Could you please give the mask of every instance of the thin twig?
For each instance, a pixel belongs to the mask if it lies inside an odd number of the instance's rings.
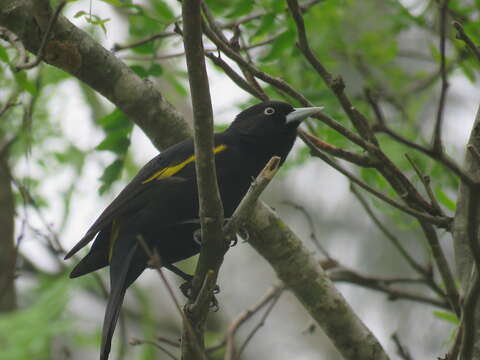
[[[436,198],[430,185],[430,177],[428,176],[423,175],[420,170],[411,157],[407,154],[405,154],[405,156],[412,166],[423,185],[430,199],[432,207],[435,209],[439,216],[445,216]]]
[[[447,79],[446,64],[446,28],[448,5],[449,0],[442,0],[440,8],[440,42],[439,46],[440,50],[440,66],[439,71],[441,75],[441,88],[439,102],[437,108],[436,120],[434,129],[432,145],[432,149],[435,153],[439,153],[443,152],[442,137],[442,128],[447,90],[449,86]]]
[[[458,317],[461,312],[460,307],[460,298],[454,277],[444,252],[440,244],[436,231],[430,223],[419,219],[420,225],[428,242],[430,248],[435,262],[445,287],[447,298],[452,310],[453,310]]]
[[[279,169],[280,161],[279,157],[273,156],[251,185],[248,191],[241,201],[228,222],[224,228],[224,232],[227,238],[232,238],[244,224],[250,216],[256,204],[259,197],[273,178]]]
[[[149,260],[149,264],[156,270],[163,282],[178,312],[182,318],[187,331],[190,333],[192,339],[197,339],[193,330],[191,323],[182,310],[179,301],[176,296],[171,285],[163,272],[160,257],[156,249],[152,251],[142,236],[138,234],[137,239],[138,241],[145,252]],[[206,359],[206,356],[202,348],[198,343],[198,341],[194,341],[194,348],[196,352],[200,359]]]
[[[284,204],[288,205],[301,212],[305,217],[308,223],[310,230],[310,237],[313,243],[317,249],[325,258],[329,260],[333,260],[332,258],[326,250],[321,244],[316,235],[315,230],[315,224],[310,213],[302,206],[291,201],[283,201],[283,205]]]
[[[368,156],[361,154],[357,154],[352,152],[335,146],[325,142],[317,137],[305,132],[299,132],[301,138],[306,137],[311,141],[305,142],[308,146],[312,146],[309,144],[315,144],[315,149],[319,149],[331,155],[362,167],[369,168],[377,166],[377,161],[373,160]]]
[[[243,344],[241,345],[236,358],[238,360],[248,344],[261,327],[265,324],[266,320],[277,303],[282,293],[281,292],[273,298],[266,310],[259,321],[256,325],[247,336]]]
[[[45,48],[54,25],[56,22],[62,10],[68,2],[63,0],[57,7],[54,13],[50,19],[48,23],[47,27],[43,35],[37,55],[36,59],[30,63],[17,64],[15,67],[15,70],[18,71],[32,68],[38,66],[43,59],[45,52]]]
[[[255,87],[250,84],[244,79],[226,62],[219,56],[215,56],[212,52],[207,52],[205,55],[216,65],[220,67],[224,72],[234,83],[242,89],[249,93],[253,96],[258,98],[264,101],[268,101],[268,96],[262,91],[260,91]]]
[[[400,357],[401,359],[406,360],[413,360],[408,349],[402,344],[399,338],[397,333],[393,333],[391,337],[395,344],[397,349],[397,353]]]
[[[247,310],[246,310],[239,315],[237,317],[229,326],[227,332],[226,341],[226,347],[225,360],[234,360],[236,357],[236,353],[234,343],[234,337],[239,328],[248,320],[253,316],[266,305],[280,295],[284,289],[284,285],[275,285],[267,291],[257,303]]]
[[[358,178],[350,172],[332,160],[326,155],[318,149],[312,151],[312,155],[318,157],[332,167],[339,171],[353,182],[377,197],[394,207],[408,214],[417,218],[436,225],[440,227],[448,228],[451,223],[451,218],[445,217],[432,216],[426,213],[415,210],[400,203],[392,199],[386,195],[378,191]],[[304,141],[310,141],[308,138],[304,137]],[[314,144],[310,143],[313,147]]]
[[[414,259],[403,246],[395,235],[391,233],[381,220],[377,217],[371,208],[367,201],[360,192],[359,192],[354,184],[351,184],[350,188],[352,192],[360,202],[362,206],[373,222],[379,229],[390,241],[395,248],[399,251],[402,256],[411,267],[419,273],[425,276],[431,277],[431,272],[425,268]]]
[[[136,346],[146,344],[152,345],[167,355],[170,359],[174,360],[178,360],[178,358],[172,353],[167,349],[158,343],[154,341],[150,340],[144,340],[133,338],[128,342],[133,346]]]
[[[176,32],[172,31],[170,32],[164,32],[155,34],[136,41],[126,44],[121,44],[115,43],[112,48],[113,53],[114,52],[118,52],[124,50],[129,49],[143,45],[154,40],[166,38],[179,35]]]
[[[468,185],[473,185],[477,182],[459,166],[456,162],[443,152],[439,154],[434,152],[430,149],[424,146],[418,144],[402,136],[396,132],[385,126],[377,127],[375,131],[384,133],[391,137],[391,138],[404,145],[421,152],[427,155],[431,158],[437,161],[442,164],[450,170],[461,179],[461,180]]]
[[[369,125],[365,116],[355,108],[346,95],[344,91],[345,87],[343,80],[339,77],[334,78],[321,63],[310,48],[306,34],[305,26],[299,4],[296,0],[288,0],[288,6],[296,25],[298,37],[298,47],[305,57],[331,90],[335,94],[343,109],[362,138],[363,138],[374,144],[378,143],[372,130]]]
[[[457,38],[464,41],[469,49],[474,54],[478,61],[480,61],[480,50],[479,48],[471,39],[465,32],[461,24],[457,22],[453,22],[453,25],[457,31]]]
[[[215,33],[205,21],[203,24],[203,30],[206,36],[224,53],[231,59],[237,63],[240,67],[244,67],[246,69],[259,79],[262,80],[278,89],[287,95],[295,99],[304,106],[313,106],[311,102],[306,99],[301,93],[297,91],[289,84],[282,79],[273,77],[255,67],[246,60],[227,43],[223,42],[218,34]]]
[[[362,275],[356,272],[343,267],[337,267],[328,272],[331,279],[335,282],[345,282],[361,286],[362,287],[382,292],[388,295],[389,300],[393,301],[399,299],[403,299],[432,305],[444,309],[450,309],[449,305],[445,302],[433,298],[403,290],[391,288],[385,280]],[[418,280],[414,281],[418,283]]]

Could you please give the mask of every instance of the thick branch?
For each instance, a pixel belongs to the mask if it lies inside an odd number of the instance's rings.
[[[101,46],[86,33],[77,28],[60,14],[51,31],[50,39],[45,48],[45,61],[73,75],[110,100],[144,131],[158,148],[165,148],[182,140],[190,135],[190,129],[181,116],[165,98],[154,88],[153,84],[140,78],[112,53]],[[25,0],[6,0],[0,4],[0,25],[5,27],[17,35],[27,50],[37,54],[42,38],[36,21],[33,16],[33,1]]]
[[[14,310],[16,306],[15,277],[15,271],[17,254],[17,250],[15,246],[14,229],[14,219],[15,215],[14,198],[11,183],[10,170],[8,162],[8,149],[10,142],[0,143],[0,230],[1,228],[0,241],[0,313]]]
[[[379,342],[352,310],[343,297],[334,286],[324,271],[308,249],[303,246],[300,240],[271,209],[262,204],[258,203],[247,225],[247,230],[250,236],[249,242],[272,266],[287,288],[291,289],[295,295],[332,341],[346,360],[382,360],[389,359]]]
[[[480,310],[478,306],[479,281],[478,262],[478,227],[480,223],[479,188],[462,183],[459,189],[453,232],[455,255],[455,259],[461,285],[462,292],[465,297],[462,318],[463,332],[461,350],[462,359],[480,359],[480,329],[478,325],[480,321]],[[465,162],[465,172],[474,179],[480,179],[480,163],[477,158],[474,151],[466,151]],[[468,141],[467,148],[480,149],[480,107],[479,109]]]

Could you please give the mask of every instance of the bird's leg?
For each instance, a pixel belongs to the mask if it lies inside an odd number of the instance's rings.
[[[164,267],[179,276],[184,280],[186,281],[190,281],[193,279],[193,275],[188,274],[184,272],[177,267],[171,264],[165,264]]]
[[[180,289],[185,297],[190,298],[191,294],[191,291],[193,275],[188,274],[184,272],[174,265],[172,264],[165,264],[164,267],[179,276],[185,281],[184,283],[180,285]],[[220,291],[220,289],[218,285],[216,285],[213,291],[214,294],[218,294]],[[215,303],[216,307],[218,307],[218,303],[215,298],[213,302],[211,303]],[[211,308],[215,306],[211,304]]]

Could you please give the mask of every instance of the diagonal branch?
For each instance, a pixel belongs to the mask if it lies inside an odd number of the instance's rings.
[[[474,54],[478,61],[480,61],[480,49],[465,32],[461,24],[457,22],[454,22],[453,25],[457,31],[458,32],[457,37],[465,42],[470,51]]]

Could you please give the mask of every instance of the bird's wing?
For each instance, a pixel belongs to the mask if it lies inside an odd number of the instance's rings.
[[[134,200],[153,186],[159,181],[166,182],[177,182],[182,179],[179,178],[181,170],[186,166],[195,161],[193,142],[190,140],[187,141],[177,144],[158,155],[146,164],[132,180],[102,213],[94,223],[87,231],[83,238],[69,251],[65,257],[67,259],[77,252],[91,241],[97,233],[119,216],[126,213],[137,211],[142,207],[142,203]],[[219,145],[214,148],[214,152],[217,153],[226,149],[226,145]]]

